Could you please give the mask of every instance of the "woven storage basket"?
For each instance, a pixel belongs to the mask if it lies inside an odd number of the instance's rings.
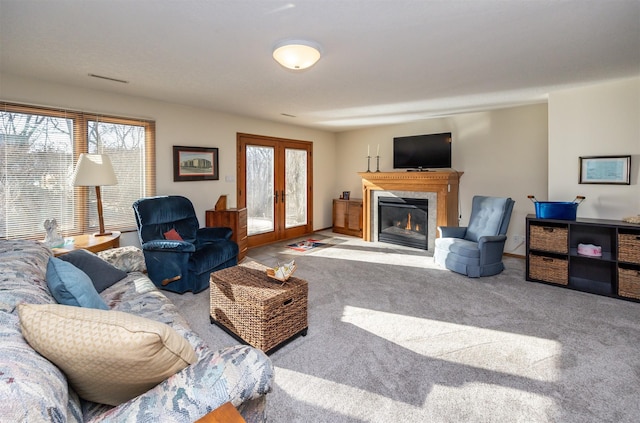
[[[568,227],[543,226],[535,225],[530,225],[530,238],[529,242],[530,248],[543,251],[555,252],[564,254],[568,253]]]
[[[236,266],[212,273],[210,288],[210,312],[212,321],[223,326],[245,342],[268,353],[275,347],[306,330],[308,326],[307,315],[308,283],[304,280],[292,277],[283,283],[267,277],[266,272],[241,266]]]
[[[640,299],[640,271],[631,269],[618,268],[618,295],[631,298]]]
[[[636,234],[626,234],[618,233],[618,261],[630,263],[640,264],[640,235]]]
[[[562,285],[568,285],[568,261],[569,260],[542,256],[533,254],[529,254],[529,277],[532,279],[544,281]]]

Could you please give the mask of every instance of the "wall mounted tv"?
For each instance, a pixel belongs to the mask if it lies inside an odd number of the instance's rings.
[[[440,133],[438,134],[431,134],[400,137],[395,137],[393,144],[393,165],[394,169],[399,169],[420,170],[434,168],[451,168],[451,149],[452,133]]]

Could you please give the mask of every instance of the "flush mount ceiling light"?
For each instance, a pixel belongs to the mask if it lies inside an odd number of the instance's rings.
[[[321,54],[319,45],[313,42],[302,40],[287,40],[279,43],[274,47],[273,58],[281,65],[286,68],[294,70],[301,70],[306,69],[314,65],[320,58]]]

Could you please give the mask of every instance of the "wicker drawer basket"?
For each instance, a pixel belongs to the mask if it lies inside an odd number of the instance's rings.
[[[618,268],[618,295],[631,298],[640,299],[640,270],[627,269],[623,268]]]
[[[244,342],[268,353],[299,334],[305,335],[308,326],[307,316],[308,285],[305,280],[293,277],[282,283],[267,277],[265,271],[236,266],[211,273],[210,290],[210,310],[211,320]]]
[[[543,226],[535,225],[530,225],[530,234],[529,245],[531,249],[560,253],[564,254],[568,253],[568,227]]]
[[[630,263],[640,264],[640,234],[626,234],[618,233],[618,261]]]
[[[544,281],[562,285],[568,285],[568,261],[569,260],[542,256],[533,254],[529,254],[529,277],[532,279]]]

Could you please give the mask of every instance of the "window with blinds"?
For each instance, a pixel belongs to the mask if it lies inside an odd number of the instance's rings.
[[[66,236],[95,232],[99,229],[94,187],[75,187],[71,185],[71,176],[80,153],[96,153],[109,155],[118,180],[118,185],[101,187],[105,229],[124,231],[136,229],[132,203],[142,197],[155,195],[155,123],[150,121],[4,103],[0,103],[0,238],[10,239],[25,238],[43,239],[45,234],[44,220],[55,219],[62,234]]]

